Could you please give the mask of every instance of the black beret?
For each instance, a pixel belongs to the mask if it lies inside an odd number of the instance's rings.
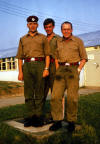
[[[30,16],[27,18],[27,22],[38,22],[38,17],[36,16]]]

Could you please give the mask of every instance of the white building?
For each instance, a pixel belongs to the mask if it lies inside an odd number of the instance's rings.
[[[100,87],[100,31],[94,31],[96,32],[92,32],[79,35],[79,36],[84,42],[86,49],[88,57],[88,61],[85,65],[84,70],[81,76],[80,85],[83,86],[91,86]]]
[[[0,81],[13,81],[17,82],[18,80],[18,60],[14,57],[16,56],[17,48],[9,48],[11,49],[6,49],[0,50]]]

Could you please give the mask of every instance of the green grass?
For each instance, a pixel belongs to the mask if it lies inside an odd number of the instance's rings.
[[[81,129],[76,131],[72,134],[72,144],[100,144],[100,93],[94,93],[96,94],[91,94],[87,96],[81,96],[79,100],[79,104],[78,119],[78,124],[82,125],[81,126]],[[38,143],[34,138],[34,142],[33,139],[30,135],[26,135],[23,133],[3,123],[3,121],[17,118],[24,117],[27,113],[24,103],[23,105],[9,106],[11,107],[1,108],[0,111],[0,144],[38,144]],[[65,135],[65,134],[60,134],[58,138],[56,137],[58,136],[51,137],[51,139],[45,143],[40,142],[42,143],[40,144],[68,144],[68,137],[70,137]],[[46,103],[45,113],[48,112],[50,112],[50,104],[48,100]],[[59,140],[62,136],[64,140],[64,142],[59,142]],[[65,136],[65,140],[64,138]]]
[[[10,83],[4,82],[0,82],[0,90],[3,90],[8,93],[10,92],[10,89],[14,88],[8,84]]]
[[[79,102],[78,120],[78,124],[79,122],[82,126],[82,129],[74,134],[75,137],[76,135],[76,139],[78,135],[79,138],[83,143],[88,144],[100,144],[100,93],[94,93],[96,94],[91,94],[87,96],[81,96]]]
[[[16,88],[16,89],[23,86],[25,84],[22,83],[14,82],[0,81],[0,93],[2,96],[2,91],[7,94],[11,93],[12,90]]]
[[[7,87],[12,87],[8,85],[14,84],[12,82],[4,82],[4,81],[0,81],[0,88],[7,88]],[[14,83],[15,84],[15,83]]]

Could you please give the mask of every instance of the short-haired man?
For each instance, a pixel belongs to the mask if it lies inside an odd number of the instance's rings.
[[[57,46],[57,39],[61,37],[60,36],[54,33],[55,23],[55,22],[52,18],[48,18],[46,19],[45,19],[43,23],[44,29],[47,35],[47,39],[49,43],[50,47],[50,64],[49,71],[49,75],[46,79],[45,88],[45,98],[46,98],[49,91],[49,87],[52,93],[53,86],[55,75],[56,70],[55,63],[56,62],[55,59],[55,53]]]
[[[25,103],[27,107],[28,113],[28,115],[24,124],[25,127],[32,126],[41,126],[44,124],[42,115],[43,113],[43,106],[45,102],[44,96],[45,84],[45,77],[49,75],[49,70],[48,72],[50,60],[49,53],[50,55],[50,49],[49,44],[45,35],[42,34],[37,32],[38,24],[38,17],[36,16],[29,16],[27,19],[27,26],[29,30],[28,34],[27,34],[20,38],[18,51],[17,54],[16,58],[18,58],[19,70],[18,80],[24,80],[24,89]],[[23,65],[23,61],[24,59],[24,63]]]
[[[79,74],[80,72],[87,60],[87,55],[85,50],[84,45],[81,39],[75,36],[73,36],[72,32],[73,30],[72,23],[65,21],[61,26],[61,30],[63,37],[57,41],[57,46],[56,55],[58,62],[59,66],[57,70],[53,87],[52,95],[51,100],[51,112],[54,122],[52,126],[50,128],[51,131],[53,131],[57,130],[62,127],[62,125],[61,121],[63,120],[63,116],[62,99],[64,97],[64,93],[67,88],[67,105],[65,105],[66,112],[65,116],[66,120],[68,123],[68,127],[67,127],[70,132],[74,131],[75,127],[75,123],[77,119],[78,102],[78,98],[79,80]],[[79,63],[80,61],[80,65]]]

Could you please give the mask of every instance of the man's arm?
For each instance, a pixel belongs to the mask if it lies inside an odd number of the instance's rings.
[[[46,65],[45,63],[45,67],[43,73],[43,77],[45,77],[49,75],[49,68],[50,60],[50,56],[46,56],[45,61]]]
[[[18,80],[21,80],[22,82],[23,78],[23,73],[22,69],[23,61],[22,59],[18,59],[18,67],[19,69]]]

